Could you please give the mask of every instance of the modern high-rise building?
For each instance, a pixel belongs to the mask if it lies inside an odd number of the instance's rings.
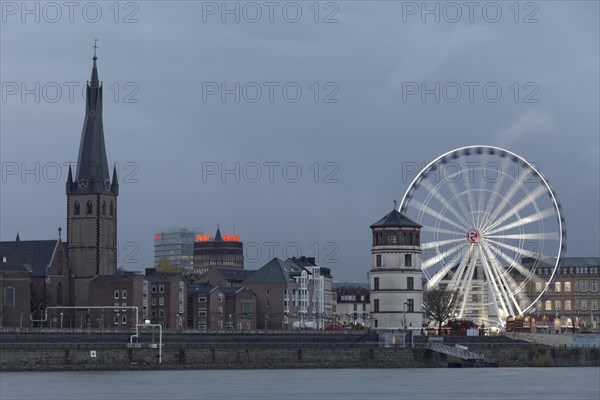
[[[197,235],[194,245],[194,250],[193,271],[200,274],[208,272],[209,269],[215,267],[223,267],[231,269],[244,269],[244,264],[243,243],[239,241],[239,235],[222,235],[219,228],[212,239],[207,235]]]
[[[171,265],[184,269],[188,272],[192,271],[194,251],[194,243],[196,239],[197,233],[186,228],[170,228],[156,232],[154,239],[154,261],[155,267],[163,259],[167,260]]]

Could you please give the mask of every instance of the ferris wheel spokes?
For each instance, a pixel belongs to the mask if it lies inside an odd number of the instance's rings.
[[[428,180],[424,179],[420,183],[424,189],[428,190],[435,199],[439,201],[441,205],[450,211],[458,221],[462,221],[464,219],[464,215],[459,213],[459,212],[452,204],[448,198],[444,197]],[[466,225],[461,228],[466,229]]]
[[[522,217],[513,222],[503,226],[491,228],[487,228],[487,230],[483,230],[482,233],[487,235],[492,234],[510,229],[519,227],[535,222],[546,219],[551,216],[555,216],[554,208],[548,208],[544,210],[530,215],[525,217]]]
[[[497,275],[495,278],[499,284],[503,297],[509,305],[509,310],[514,317],[515,314],[515,308],[519,315],[521,314],[521,308],[518,302],[514,296],[514,291],[513,291],[509,282],[512,278],[503,267],[498,264],[495,257],[490,253],[489,249],[483,241],[481,244],[482,248],[482,252],[487,256],[490,261],[489,262],[492,267],[493,272]]]
[[[419,201],[415,200],[415,203],[421,207],[421,212],[426,213],[431,216],[447,223],[461,230],[467,230],[468,228],[464,225],[457,221],[454,221],[448,218],[439,212],[434,210],[430,207],[426,205]]]
[[[527,196],[521,200],[516,204],[507,212],[501,217],[494,221],[495,222],[486,227],[486,229],[492,229],[505,221],[513,215],[518,217],[518,212],[528,205],[532,203],[543,194],[547,192],[545,186],[541,186],[537,188]]]

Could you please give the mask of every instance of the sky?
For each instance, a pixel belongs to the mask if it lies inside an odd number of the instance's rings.
[[[567,256],[600,256],[599,3],[594,1],[478,2],[328,1],[266,2],[156,1],[38,2],[2,1],[0,33],[0,148],[2,175],[0,202],[1,240],[13,240],[18,231],[22,240],[56,238],[58,226],[66,229],[66,181],[69,162],[76,162],[84,114],[83,88],[91,72],[94,39],[98,39],[98,71],[104,87],[104,131],[109,164],[116,165],[120,181],[118,225],[119,266],[135,271],[153,266],[153,234],[164,227],[187,227],[212,235],[219,226],[224,234],[238,234],[245,244],[246,268],[258,268],[275,256],[303,255],[316,257],[319,265],[330,267],[335,280],[365,282],[371,263],[369,226],[393,209],[393,201],[401,199],[420,166],[455,148],[479,144],[503,147],[534,163],[550,182],[562,206],[567,228]]]

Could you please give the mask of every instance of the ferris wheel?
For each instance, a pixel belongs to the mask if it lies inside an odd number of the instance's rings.
[[[472,320],[489,325],[503,326],[508,316],[524,315],[535,310],[553,280],[565,248],[566,235],[564,218],[555,193],[537,167],[515,153],[494,146],[466,146],[443,154],[424,167],[414,178],[403,197],[399,211],[421,225],[421,266],[428,288],[441,286],[458,293],[460,297],[455,313],[455,318]]]

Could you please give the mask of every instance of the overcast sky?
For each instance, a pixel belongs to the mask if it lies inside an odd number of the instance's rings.
[[[118,225],[119,265],[139,271],[153,264],[153,235],[159,228],[185,226],[213,235],[218,225],[225,234],[238,233],[247,247],[247,268],[259,268],[273,256],[291,255],[296,247],[332,269],[335,280],[364,281],[371,265],[369,225],[391,211],[394,199],[401,199],[413,177],[412,166],[426,163],[445,152],[464,145],[483,144],[505,147],[537,165],[553,186],[564,209],[568,234],[568,256],[600,256],[599,33],[599,2],[592,1],[510,2],[477,2],[470,8],[462,3],[427,2],[428,10],[439,10],[439,15],[427,13],[422,2],[367,1],[229,2],[211,2],[189,1],[77,2],[73,4],[2,1],[1,48],[1,240],[13,240],[18,230],[22,239],[54,239],[59,226],[66,228],[66,163],[76,162],[84,114],[82,88],[90,76],[93,38],[98,38],[98,69],[104,85],[104,130],[109,163],[117,163],[120,180]],[[221,174],[223,168],[235,171],[239,162],[239,173]],[[422,97],[421,89],[434,89]]]

